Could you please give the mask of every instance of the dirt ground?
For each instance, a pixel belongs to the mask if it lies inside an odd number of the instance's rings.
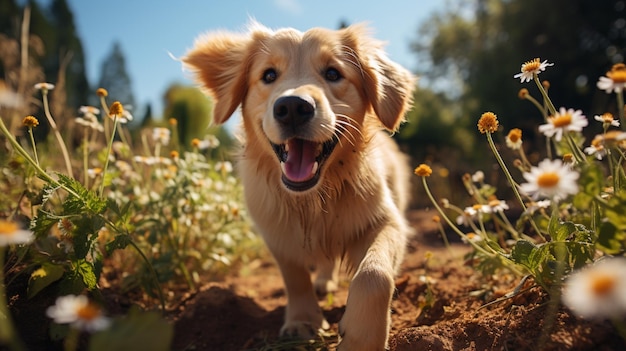
[[[453,241],[451,249],[447,249],[430,221],[433,212],[418,211],[411,214],[411,220],[419,234],[412,240],[400,274],[396,281],[397,293],[392,304],[392,327],[389,346],[392,351],[431,350],[626,350],[626,344],[609,322],[588,322],[572,316],[565,308],[548,303],[547,295],[537,288],[528,287],[521,295],[486,305],[516,288],[520,278],[504,275],[485,277],[477,273],[464,257],[470,251],[467,245]],[[198,292],[190,296],[171,316],[175,324],[174,350],[284,350],[296,348],[280,340],[277,334],[282,322],[286,298],[280,274],[271,260],[254,262],[222,282],[208,283]],[[348,284],[346,280],[338,293],[320,300],[326,319],[332,324],[323,349],[333,349],[336,345],[337,324],[344,310]]]
[[[402,269],[396,281],[397,292],[392,304],[392,328],[389,347],[391,351],[428,350],[626,350],[626,343],[608,322],[588,322],[572,316],[565,308],[548,303],[547,295],[530,282],[517,297],[497,300],[513,290],[519,283],[519,278],[503,274],[485,277],[472,268],[466,255],[471,249],[451,235],[452,247],[446,248],[431,220],[433,212],[415,211],[410,214],[411,221],[419,233],[410,243]],[[169,310],[167,317],[174,325],[173,351],[236,350],[333,350],[337,343],[337,324],[343,314],[349,281],[344,280],[339,291],[331,296],[320,299],[320,305],[331,328],[315,346],[304,347],[278,338],[286,303],[286,298],[280,273],[267,254],[265,259],[258,259],[240,267],[218,282],[206,282],[198,291],[186,294],[179,304]],[[18,299],[10,302],[20,331],[30,350],[62,350],[60,343],[51,343],[48,334],[49,321],[42,317],[41,306],[51,306],[54,297],[42,295],[34,300]],[[121,313],[135,302],[132,296],[118,294],[114,290],[105,289],[103,298],[109,312],[116,310]]]

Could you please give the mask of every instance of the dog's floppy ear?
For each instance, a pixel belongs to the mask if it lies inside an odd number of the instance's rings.
[[[345,39],[350,43],[346,44],[352,48],[359,59],[363,75],[365,94],[370,102],[375,113],[386,128],[391,131],[396,131],[404,119],[404,115],[411,106],[416,80],[410,72],[388,58],[382,48],[382,43],[369,37],[367,28],[363,25],[354,25],[345,29]]]
[[[234,112],[244,99],[247,89],[246,79],[251,38],[247,35],[223,33],[204,34],[196,40],[194,46],[182,59],[183,64],[193,72],[196,79],[208,94],[214,98],[214,123],[220,124],[225,122]]]

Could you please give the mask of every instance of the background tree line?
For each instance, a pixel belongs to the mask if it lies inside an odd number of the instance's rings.
[[[519,100],[517,93],[522,88],[528,88],[531,94],[540,99],[535,83],[522,84],[512,76],[519,72],[521,64],[536,57],[556,63],[539,77],[552,83],[549,94],[557,106],[580,109],[591,119],[596,114],[616,111],[614,97],[596,89],[597,79],[606,73],[614,63],[623,62],[626,52],[626,2],[621,0],[454,0],[449,3],[445,11],[433,14],[420,28],[412,44],[418,63],[418,74],[429,89],[419,88],[415,95],[415,107],[408,117],[409,121],[397,138],[418,160],[432,160],[460,173],[476,170],[476,165],[490,165],[493,161],[483,137],[477,132],[476,123],[482,112],[491,111],[497,114],[505,133],[512,128],[522,128],[524,142],[545,141],[537,133],[537,127],[544,119],[529,102]],[[601,126],[590,123],[589,133],[601,132]]]
[[[124,51],[119,42],[113,42],[109,55],[103,59],[100,69],[100,75],[97,82],[89,82],[86,71],[86,61],[81,39],[76,27],[73,14],[67,0],[51,0],[48,6],[42,7],[38,1],[32,0],[25,1],[22,5],[17,0],[2,0],[0,4],[0,79],[10,88],[26,96],[35,97],[28,101],[27,111],[19,111],[16,116],[31,114],[43,117],[39,97],[33,88],[33,84],[41,82],[49,82],[57,85],[50,94],[52,111],[61,129],[65,131],[77,115],[77,109],[83,105],[99,106],[99,101],[95,94],[96,88],[105,88],[109,93],[108,102],[120,101],[134,114],[135,120],[131,125],[131,129],[160,125],[166,125],[169,118],[176,118],[179,122],[177,126],[181,142],[188,146],[191,139],[196,137],[201,138],[208,133],[217,133],[225,146],[230,145],[230,136],[220,128],[207,129],[210,118],[210,101],[200,93],[178,84],[172,84],[164,93],[165,110],[163,116],[154,117],[150,105],[138,106],[133,92],[131,76],[127,70]],[[42,123],[35,131],[39,138],[44,138],[48,131],[47,123]],[[14,126],[19,125],[20,118],[12,118]],[[26,66],[21,63],[27,57]],[[28,53],[24,57],[24,47]]]
[[[606,112],[615,105],[612,96],[596,90],[595,83],[614,63],[622,62],[626,53],[626,5],[624,0],[450,0],[443,11],[432,14],[415,34],[412,46],[416,56],[417,72],[421,80],[415,96],[415,106],[408,116],[409,121],[397,136],[398,142],[418,160],[432,160],[461,173],[491,161],[484,143],[476,131],[475,124],[481,113],[488,110],[496,113],[506,131],[515,127],[523,129],[524,140],[530,142],[537,139],[536,127],[543,119],[530,103],[518,99],[517,92],[524,86],[536,95],[537,91],[533,84],[520,84],[513,76],[524,62],[537,57],[557,64],[540,76],[552,82],[551,95],[557,105],[581,109],[589,116]],[[18,85],[20,37],[25,5],[31,8],[29,49],[32,62],[29,71],[31,82],[48,81],[59,85],[54,97],[69,109],[54,111],[58,116],[73,117],[77,107],[88,103],[95,104],[92,97],[96,87],[108,88],[112,100],[135,105],[130,76],[126,71],[123,50],[119,44],[113,43],[110,56],[103,60],[98,87],[88,81],[85,68],[85,54],[67,0],[51,0],[47,8],[42,8],[37,1],[28,0],[21,7],[16,0],[5,0],[0,3],[0,77],[13,87]],[[210,102],[188,86],[173,84],[164,93],[164,114],[155,119],[149,106],[135,106],[135,112],[144,111],[143,116],[137,116],[144,126],[162,122],[171,117],[177,118],[180,135],[187,141],[209,120]]]

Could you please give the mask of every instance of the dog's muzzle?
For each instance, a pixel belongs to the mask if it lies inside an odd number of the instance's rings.
[[[324,142],[317,142],[301,137],[300,133],[315,116],[315,101],[311,98],[304,96],[285,96],[276,100],[273,112],[274,117],[280,126],[282,132],[287,138],[285,143],[281,144],[270,143],[280,162],[282,173],[282,181],[287,188],[293,191],[305,191],[315,186],[319,180],[322,167],[334,149],[339,140],[336,135]]]

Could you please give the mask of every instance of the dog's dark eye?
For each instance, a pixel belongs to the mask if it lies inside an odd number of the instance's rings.
[[[271,68],[266,70],[265,70],[262,77],[262,81],[267,84],[269,84],[273,82],[277,79],[277,73],[275,69]]]
[[[331,82],[335,82],[341,79],[342,77],[340,73],[337,69],[333,68],[328,68],[324,73],[324,77],[327,81]]]

